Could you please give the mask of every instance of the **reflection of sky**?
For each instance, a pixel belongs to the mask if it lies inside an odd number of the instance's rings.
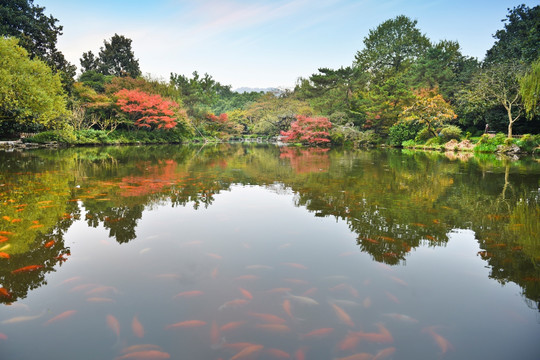
[[[538,5],[536,1],[481,0],[477,1],[336,0],[329,1],[307,0],[214,0],[118,1],[98,1],[86,2],[62,0],[43,0],[36,3],[46,7],[46,13],[55,16],[64,28],[64,34],[59,38],[58,46],[70,62],[78,66],[82,53],[91,50],[96,55],[105,40],[117,33],[132,39],[135,56],[139,59],[142,72],[167,80],[171,72],[189,75],[195,70],[208,73],[221,83],[236,88],[244,86],[257,87],[280,86],[293,87],[298,76],[307,77],[322,67],[338,68],[351,65],[357,51],[362,50],[364,37],[385,20],[402,15],[418,20],[418,29],[434,42],[446,39],[460,42],[464,55],[482,59],[494,40],[492,35],[504,25],[499,21],[507,16],[507,9],[525,3],[531,7]]]
[[[294,296],[316,287],[311,296],[320,304],[315,308],[293,304],[294,315],[305,320],[286,322],[293,329],[292,336],[279,334],[262,335],[250,327],[228,336],[230,342],[248,341],[293,352],[299,347],[298,336],[318,328],[335,328],[333,335],[309,344],[313,360],[346,356],[335,350],[336,345],[352,329],[338,320],[328,301],[345,300],[357,302],[358,306],[346,309],[355,324],[354,330],[375,332],[380,321],[392,333],[399,358],[434,359],[441,351],[422,329],[433,325],[455,348],[444,357],[451,359],[511,358],[534,359],[540,329],[534,321],[534,310],[527,309],[514,283],[503,286],[488,278],[486,263],[476,254],[479,248],[473,232],[466,230],[451,231],[446,247],[418,247],[408,254],[406,264],[392,267],[371,261],[370,255],[361,253],[347,224],[330,217],[316,217],[302,207],[294,207],[294,194],[289,191],[273,191],[257,186],[232,186],[230,190],[216,194],[214,202],[208,208],[174,207],[164,203],[145,210],[137,226],[137,239],[118,245],[103,228],[88,228],[83,221],[75,222],[64,239],[72,254],[69,260],[48,276],[48,284],[30,292],[28,299],[23,301],[29,308],[0,309],[0,319],[26,314],[36,314],[45,309],[46,313],[41,320],[0,330],[9,334],[10,341],[0,354],[21,355],[20,359],[31,359],[37,349],[55,359],[78,353],[78,358],[115,358],[122,347],[139,343],[158,344],[169,352],[189,358],[212,358],[229,354],[210,349],[208,342],[209,325],[202,329],[164,330],[166,325],[185,320],[215,321],[221,325],[230,321],[253,321],[247,312],[270,313],[285,317],[281,306],[284,296],[270,296],[267,290],[279,287],[290,287]],[[84,283],[115,287],[118,292],[105,293],[114,303],[88,303],[85,291],[73,291],[74,285]],[[253,299],[246,307],[218,309],[229,301],[241,297],[240,287],[253,293]],[[78,312],[71,318],[49,326],[46,333],[41,324],[54,315],[72,309]],[[129,328],[134,315],[146,326],[145,339],[136,339]],[[117,318],[121,326],[118,339],[107,326],[105,319],[108,314]],[[361,350],[374,354],[389,345],[364,342]],[[204,295],[194,299],[174,298],[175,294],[193,290],[203,291]],[[414,323],[392,319],[391,314],[403,314],[419,321]],[[249,270],[250,265],[264,265],[271,269]],[[258,276],[255,280],[237,279],[246,275]],[[288,265],[292,263],[306,266],[307,270]],[[79,279],[67,284],[62,283],[75,277]],[[24,346],[30,339],[34,347]],[[62,339],[67,336],[71,340],[66,344]]]

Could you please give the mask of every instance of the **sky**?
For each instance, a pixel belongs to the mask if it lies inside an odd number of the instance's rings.
[[[336,68],[352,65],[356,53],[363,48],[363,41],[369,32],[385,21],[402,14],[417,21],[417,28],[433,42],[444,40],[458,41],[463,54],[482,60],[495,41],[493,34],[503,28],[508,9],[523,3],[530,7],[538,5],[540,1],[482,0],[216,0],[101,0],[85,1],[63,0],[34,0],[34,4],[45,7],[45,13],[58,19],[64,30],[58,41],[58,48],[70,62],[80,68],[80,59],[83,52],[91,51],[97,55],[105,40],[110,40],[114,34],[122,35],[132,40],[132,48],[144,75],[167,82],[171,73],[181,74],[191,77],[193,72],[207,73],[223,85],[231,85],[233,89],[244,87],[260,88],[273,87],[292,88],[299,77],[307,78],[321,67]]]

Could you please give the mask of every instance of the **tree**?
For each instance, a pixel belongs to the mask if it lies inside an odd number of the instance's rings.
[[[421,89],[415,93],[416,100],[413,105],[404,109],[400,117],[405,121],[416,121],[427,126],[428,131],[435,136],[437,136],[436,130],[449,121],[455,119],[457,116],[451,107],[438,92],[437,89]]]
[[[522,98],[525,110],[530,119],[537,114],[540,114],[540,58],[533,62],[530,69],[523,77],[519,79],[520,90],[519,91]]]
[[[177,125],[177,121],[176,117],[180,116],[187,117],[184,110],[179,109],[178,104],[173,101],[165,100],[159,95],[148,94],[139,90],[131,90],[123,89],[116,93],[117,100],[116,103],[122,111],[130,115],[134,121],[135,125],[140,128],[153,129],[161,129],[168,130],[173,128]]]
[[[485,62],[489,64],[511,61],[523,61],[529,64],[540,57],[540,27],[540,5],[530,8],[523,4],[509,10],[507,18],[501,21],[505,22],[504,29],[498,30],[493,37],[496,39],[495,44],[486,52]]]
[[[508,130],[507,137],[512,138],[512,126],[523,114],[523,105],[521,101],[520,85],[518,80],[524,73],[524,68],[523,64],[516,62],[506,62],[492,65],[479,72],[472,80],[469,86],[459,94],[460,102],[467,108],[472,111],[480,109],[484,111],[496,106],[503,106],[506,112],[508,124]]]
[[[47,126],[53,125],[54,121],[66,115],[66,100],[59,74],[53,74],[52,70],[42,61],[38,59],[30,59],[26,50],[18,45],[18,40],[14,38],[6,38],[0,37],[0,121],[11,120],[20,123],[34,122]]]
[[[289,131],[282,131],[280,135],[285,136],[284,141],[291,142],[301,142],[310,145],[322,145],[330,142],[329,136],[330,136],[328,131],[331,129],[332,125],[328,118],[322,117],[309,117],[301,115],[298,115],[296,121],[292,123]]]
[[[132,40],[121,35],[116,34],[108,41],[104,39],[104,47],[101,47],[97,60],[91,51],[84,53],[80,61],[84,71],[91,70],[96,70],[105,75],[112,75],[122,77],[128,76],[134,78],[141,75],[138,61],[135,57],[131,47]]]
[[[34,5],[32,0],[5,0],[0,3],[0,35],[17,37],[20,40],[19,45],[27,50],[31,58],[38,57],[44,61],[56,72],[61,72],[62,81],[66,89],[70,89],[76,71],[76,67],[68,62],[60,51],[56,47],[57,40],[58,36],[62,35],[62,26],[57,25],[58,20],[51,15],[48,16],[44,14],[45,8]]]
[[[392,19],[388,20],[379,25],[376,29],[370,30],[368,36],[364,38],[364,44],[365,48],[357,53],[355,57],[356,64],[361,70],[369,72],[376,78],[382,77],[383,79],[400,72],[407,68],[430,47],[430,43],[427,37],[420,32],[416,27],[417,21],[402,15]]]

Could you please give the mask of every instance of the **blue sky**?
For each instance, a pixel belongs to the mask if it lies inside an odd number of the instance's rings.
[[[109,39],[116,33],[133,39],[132,47],[143,73],[167,81],[171,72],[191,76],[191,72],[207,73],[222,84],[237,87],[293,87],[298,77],[308,77],[322,67],[338,68],[351,65],[357,52],[363,48],[363,38],[383,21],[399,15],[405,15],[418,21],[417,27],[433,42],[445,39],[458,41],[464,55],[476,57],[481,60],[494,41],[492,35],[504,26],[501,21],[508,13],[508,9],[523,3],[530,7],[538,5],[538,1],[465,0],[442,1],[400,0],[159,0],[148,1],[128,0],[94,0],[90,2],[67,0],[34,0],[34,4],[45,7],[45,13],[53,15],[64,28],[64,34],[59,38],[58,47],[70,62],[79,67],[82,53],[90,50],[97,54],[105,39]]]

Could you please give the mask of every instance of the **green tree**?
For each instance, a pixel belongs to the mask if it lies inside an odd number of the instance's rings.
[[[47,16],[44,12],[45,8],[33,4],[33,0],[3,0],[0,4],[0,35],[7,36],[12,36],[19,39],[19,45],[27,50],[31,58],[38,57],[47,63],[53,70],[61,73],[62,80],[66,90],[70,90],[76,71],[76,67],[68,62],[63,55],[56,47],[58,36],[62,35],[62,26],[57,25],[58,20],[51,15]]]
[[[540,57],[532,65],[528,72],[519,80],[520,90],[520,94],[523,99],[523,103],[527,114],[530,118],[540,113]]]
[[[512,126],[523,114],[523,106],[521,98],[519,79],[524,73],[525,68],[522,63],[514,62],[503,63],[495,64],[484,69],[475,76],[468,87],[459,94],[460,102],[471,111],[475,111],[479,109],[485,111],[497,106],[501,106],[506,110],[508,129],[507,136],[512,138]]]
[[[368,36],[364,38],[364,49],[358,52],[355,57],[356,65],[361,69],[370,73],[376,78],[382,77],[383,79],[405,70],[430,47],[429,39],[424,35],[420,31],[416,26],[417,21],[401,15],[393,19],[389,19],[381,24],[375,29],[370,30]]]
[[[121,35],[116,34],[108,41],[104,39],[104,46],[100,48],[97,60],[91,51],[84,53],[80,61],[84,71],[91,70],[96,70],[105,75],[112,75],[122,77],[128,76],[134,78],[140,76],[141,72],[138,61],[135,57],[131,46],[132,40]]]
[[[538,44],[540,44],[540,5],[530,8],[523,4],[508,10],[510,11],[506,19],[502,20],[505,24],[503,29],[497,31],[494,36],[496,40],[495,44],[486,52],[485,63],[492,64],[515,60],[523,61],[527,63],[531,63],[540,57],[540,48]]]
[[[53,74],[52,70],[42,61],[38,59],[30,59],[26,50],[18,45],[18,39],[0,37],[0,122],[10,120],[21,123],[33,122],[48,126],[53,126],[55,121],[66,114],[66,101],[59,74]]]

